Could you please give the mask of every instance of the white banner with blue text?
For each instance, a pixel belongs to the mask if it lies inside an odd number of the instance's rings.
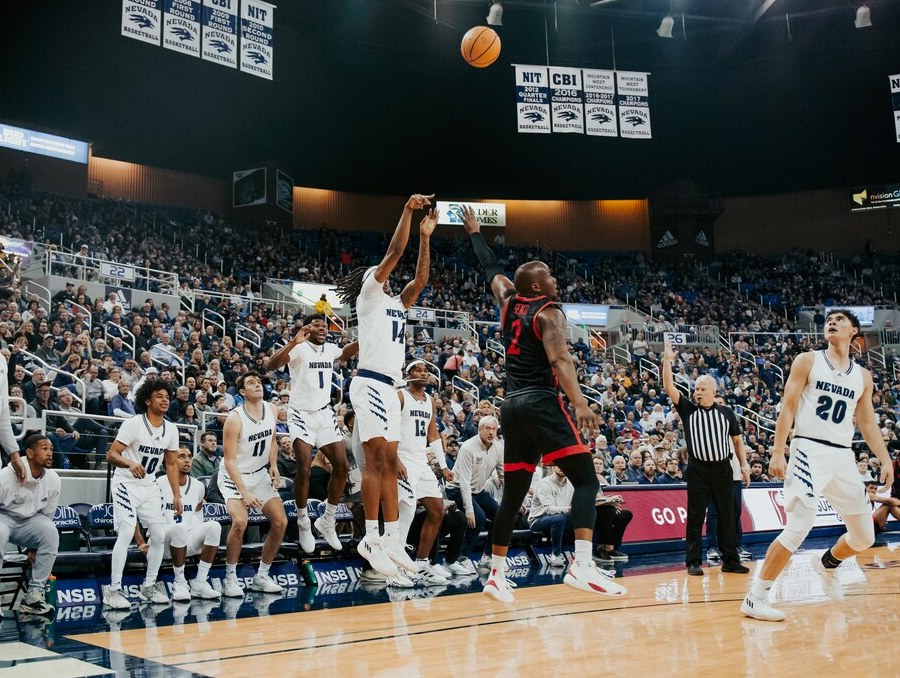
[[[584,133],[584,112],[581,69],[573,68],[549,67],[551,108],[553,133]]]
[[[241,36],[240,55],[240,70],[269,80],[273,80],[274,26],[274,14],[275,6],[262,0],[242,0],[240,11],[240,32]]]
[[[550,108],[549,100],[550,96],[547,67],[523,65],[515,65],[516,81],[517,123],[519,133],[540,133],[547,134],[551,133]]]
[[[162,0],[123,0],[122,7],[121,35],[155,45],[160,45],[161,33],[161,8]]]
[[[163,47],[192,56],[199,57],[201,44],[200,23],[201,7],[200,0],[163,0]]]
[[[614,137],[618,136],[618,117],[616,108],[615,87],[615,72],[610,70],[583,69],[582,73],[585,105],[585,130],[588,135]]]
[[[649,103],[648,73],[616,71],[617,94],[620,134],[622,138],[651,139],[651,131]]]
[[[202,16],[202,59],[237,69],[238,49],[237,18],[239,0],[204,0]]]

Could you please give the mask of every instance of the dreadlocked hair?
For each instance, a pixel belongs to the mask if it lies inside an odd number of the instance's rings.
[[[364,273],[369,269],[366,267],[358,267],[344,277],[337,280],[335,284],[335,289],[337,294],[344,304],[350,305],[354,304],[361,291]]]

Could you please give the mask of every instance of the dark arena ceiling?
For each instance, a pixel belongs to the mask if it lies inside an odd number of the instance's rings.
[[[423,190],[463,197],[544,198],[635,198],[680,179],[690,179],[723,196],[900,181],[900,144],[896,143],[888,75],[900,73],[900,1],[868,0],[872,27],[853,27],[860,0],[507,0],[504,5],[501,58],[490,68],[474,69],[461,60],[458,43],[468,27],[485,23],[489,0],[282,0],[275,13],[274,81],[270,81],[120,36],[121,1],[2,0],[0,18],[0,121],[91,141],[96,155],[225,178],[234,170],[267,164],[285,169],[298,185],[394,195]],[[517,133],[513,63],[547,65],[648,71],[652,140]],[[673,39],[661,39],[655,31],[667,13],[674,18]]]

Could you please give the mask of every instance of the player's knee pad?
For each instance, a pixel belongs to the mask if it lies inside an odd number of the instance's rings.
[[[169,528],[167,535],[168,542],[172,548],[184,548],[187,544],[187,536],[186,532],[181,524],[175,524]],[[152,530],[151,532],[151,539],[152,537]]]
[[[787,512],[787,516],[785,528],[777,538],[781,545],[792,553],[798,549],[814,525],[816,514],[816,509],[807,506],[798,500],[792,509]]]
[[[846,540],[847,545],[855,551],[860,552],[872,546],[875,540],[874,523],[870,514],[858,514],[856,515],[844,516],[844,521],[847,529]]]
[[[209,521],[204,523],[205,529],[205,534],[203,544],[209,546],[219,546],[221,539],[221,525],[217,522]]]

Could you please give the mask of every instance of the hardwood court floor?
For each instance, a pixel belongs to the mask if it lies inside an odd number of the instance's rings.
[[[74,635],[69,638],[202,675],[235,677],[271,675],[398,676],[590,676],[612,671],[625,676],[711,675],[728,676],[864,675],[866,665],[882,675],[900,675],[893,635],[900,623],[900,549],[878,548],[845,563],[841,570],[846,600],[827,601],[810,562],[822,551],[798,552],[777,586],[775,601],[789,616],[784,623],[769,623],[743,618],[738,609],[751,575],[722,574],[719,568],[710,568],[704,578],[687,576],[683,570],[625,577],[630,593],[626,599],[610,599],[579,592],[561,584],[517,589],[515,603],[506,607],[478,593],[169,627]]]

